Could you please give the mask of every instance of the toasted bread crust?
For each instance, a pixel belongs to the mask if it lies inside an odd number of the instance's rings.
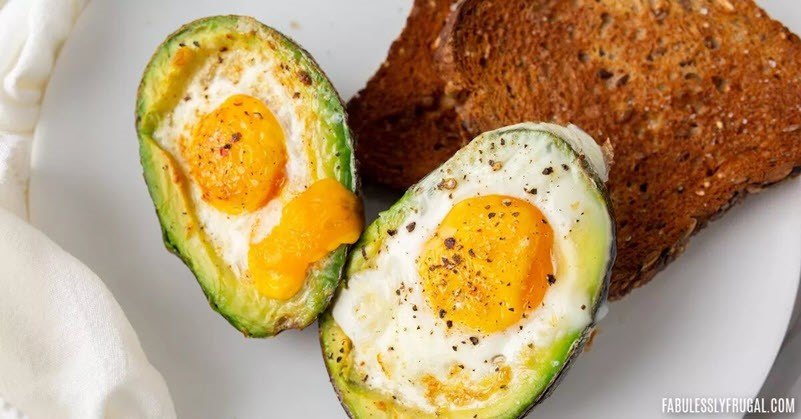
[[[801,152],[801,41],[749,0],[572,0],[463,0],[442,27],[435,56],[435,84],[446,86],[443,95],[455,98],[458,122],[439,127],[441,132],[421,131],[408,122],[402,127],[382,119],[385,126],[416,130],[404,132],[406,142],[426,144],[420,135],[454,138],[454,145],[477,133],[527,119],[577,124],[602,143],[609,139],[616,154],[608,188],[617,218],[618,252],[609,297],[617,299],[646,282],[683,251],[690,236],[745,196],[800,171]],[[376,137],[382,149],[404,149],[402,176],[378,181],[404,187],[406,177],[439,164],[438,156]],[[367,156],[375,166],[386,165],[386,156]]]
[[[440,82],[434,62],[433,51],[437,48],[436,41],[455,0],[415,0],[413,7],[404,30],[391,47],[387,59],[363,90],[350,100],[347,106],[350,124],[356,136],[356,154],[360,164],[360,169],[369,180],[404,189],[424,176],[450,157],[467,142],[468,136],[460,134],[454,127],[458,127],[458,117],[454,108],[456,100],[444,94],[445,86]],[[433,167],[410,164],[407,159],[411,156],[424,156],[434,163]]]

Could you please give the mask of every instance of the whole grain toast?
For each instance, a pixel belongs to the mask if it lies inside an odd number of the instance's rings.
[[[745,196],[801,170],[801,41],[749,0],[464,0],[450,13],[440,35],[433,40],[436,69],[427,84],[453,104],[457,118],[436,126],[438,132],[422,125],[370,115],[355,132],[364,150],[361,162],[374,168],[365,175],[393,186],[404,187],[446,159],[419,145],[430,146],[434,137],[448,143],[441,149],[452,150],[477,133],[519,121],[538,120],[578,124],[600,142],[611,141],[616,155],[608,185],[618,227],[618,257],[613,272],[610,297],[616,300],[650,279],[683,250],[690,236]],[[368,86],[362,97],[379,97],[400,86]],[[403,136],[374,136],[378,125],[387,133],[403,129]],[[382,71],[388,80],[395,70],[391,61]],[[426,28],[416,30],[417,36],[432,35]],[[388,150],[404,149],[402,155],[390,155]],[[370,105],[381,109],[380,101]]]
[[[366,179],[400,188],[404,188],[422,178],[431,170],[450,157],[467,142],[461,139],[467,137],[454,129],[458,124],[458,117],[454,108],[455,102],[444,95],[445,85],[440,82],[434,62],[433,52],[437,48],[436,40],[457,0],[415,0],[404,30],[391,47],[386,60],[364,89],[346,104],[350,125],[354,133],[360,133],[356,138],[356,153],[360,166],[360,171]],[[436,162],[433,167],[411,164],[407,160],[414,156],[423,156]]]

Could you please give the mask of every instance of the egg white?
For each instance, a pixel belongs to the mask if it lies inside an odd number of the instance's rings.
[[[402,404],[433,413],[437,408],[426,397],[426,389],[419,379],[423,374],[430,374],[447,383],[448,372],[457,362],[476,380],[494,373],[498,358],[513,366],[525,362],[520,356],[526,346],[546,347],[564,335],[585,328],[592,320],[590,311],[591,299],[577,274],[577,268],[582,261],[571,230],[584,219],[609,219],[606,206],[586,194],[587,188],[571,156],[560,150],[550,141],[527,141],[512,134],[504,137],[505,145],[483,143],[478,139],[454,157],[460,164],[447,164],[430,175],[413,188],[412,210],[400,224],[397,233],[385,237],[384,246],[369,268],[352,274],[332,309],[335,321],[352,342],[353,365],[365,376],[364,385],[393,396]],[[484,336],[458,327],[447,328],[443,320],[426,302],[417,268],[417,257],[455,203],[473,197],[492,194],[506,195],[527,201],[539,208],[552,226],[554,233],[554,259],[556,282],[547,291],[542,305],[517,324],[501,332]],[[591,138],[575,127],[568,128],[547,124],[526,124],[566,139],[574,149],[585,156],[599,176],[606,177],[606,168],[599,148]],[[442,180],[450,178],[457,180],[457,187],[453,191],[436,187]],[[491,398],[465,407],[474,408],[492,402]],[[502,162],[500,170],[493,170],[489,161]],[[551,175],[542,174],[546,166],[555,169]],[[410,232],[403,227],[413,222],[416,227]],[[472,344],[470,337],[478,337],[478,344]]]
[[[313,179],[306,141],[303,134],[308,128],[298,114],[297,109],[301,101],[293,97],[294,91],[281,83],[275,75],[276,69],[281,63],[274,57],[257,51],[235,49],[221,54],[222,63],[213,54],[192,77],[183,96],[188,100],[181,100],[163,119],[154,134],[155,139],[161,147],[171,154],[190,181],[190,198],[195,206],[198,219],[212,245],[238,278],[247,273],[249,243],[261,241],[280,220],[282,210],[288,201],[307,188]],[[226,213],[215,208],[202,199],[202,191],[196,182],[192,181],[187,160],[180,152],[180,137],[191,137],[193,128],[205,114],[211,112],[231,96],[236,94],[250,95],[263,101],[276,117],[284,131],[287,158],[285,183],[278,196],[263,207],[253,212],[236,215]]]

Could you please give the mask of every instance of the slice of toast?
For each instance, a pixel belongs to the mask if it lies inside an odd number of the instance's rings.
[[[439,50],[440,78],[449,81],[448,93],[465,98],[456,106],[463,126],[473,133],[524,120],[540,120],[575,123],[601,142],[611,140],[616,158],[608,185],[618,227],[618,257],[613,272],[610,296],[615,299],[646,282],[683,250],[690,236],[748,194],[799,172],[801,168],[801,41],[749,0],[465,0],[448,19]]]
[[[362,150],[360,155],[367,179],[398,187],[407,186],[435,167],[472,136],[483,131],[526,120],[572,122],[587,130],[599,142],[611,141],[615,154],[609,186],[618,226],[618,259],[613,271],[610,298],[617,299],[648,280],[683,250],[690,236],[745,196],[800,171],[801,165],[801,41],[749,0],[462,0],[443,24],[413,16],[408,24],[426,20],[427,26],[408,27],[394,46],[387,63],[349,109],[360,108],[353,125]],[[424,91],[437,103],[446,103],[445,108],[420,106],[419,91]],[[397,48],[420,48],[413,60],[398,60]],[[435,0],[431,9],[444,10],[450,1]],[[435,69],[422,69],[433,62]]]
[[[404,30],[391,47],[387,59],[363,90],[350,100],[347,106],[350,125],[354,133],[360,134],[356,138],[356,150],[361,172],[365,179],[399,188],[405,188],[420,179],[447,159],[465,143],[462,139],[463,135],[457,131],[458,117],[454,109],[455,99],[444,95],[445,85],[440,82],[434,62],[433,52],[437,47],[436,40],[457,0],[415,0],[413,7]],[[422,157],[430,161],[429,165],[410,164],[408,159]]]

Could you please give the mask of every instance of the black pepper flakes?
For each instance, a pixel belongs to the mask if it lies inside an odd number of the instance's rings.
[[[387,232],[388,235],[393,236],[397,234],[397,230],[393,229],[388,229]]]
[[[416,223],[414,222],[410,222],[412,223],[407,224],[406,228],[407,232],[413,232],[416,226]]]
[[[477,345],[479,343],[479,339],[477,337],[473,336],[472,335],[469,339],[473,345]]]
[[[453,323],[452,320],[447,320],[446,322],[446,326],[449,328],[452,328],[453,327]]]
[[[452,178],[445,178],[447,179],[442,179],[440,183],[437,185],[438,189],[442,189],[451,190],[455,189],[457,187],[457,183],[456,179]]]
[[[447,312],[443,309],[440,309],[439,312],[439,316],[440,318],[444,318],[444,317],[446,313]]]
[[[556,281],[556,279],[554,275],[552,274],[547,274],[547,280],[549,285],[553,285]]]
[[[444,240],[444,244],[447,249],[453,249],[453,248],[455,245],[456,241],[453,237],[449,237]]]
[[[300,71],[298,74],[302,83],[306,85],[306,86],[310,86],[312,83],[312,79],[308,72],[304,71]]]
[[[242,136],[243,135],[239,132],[236,132],[232,134],[231,139],[234,142],[241,140]]]
[[[549,166],[544,169],[543,168],[542,174],[545,175],[549,175],[553,173],[553,168]]]

